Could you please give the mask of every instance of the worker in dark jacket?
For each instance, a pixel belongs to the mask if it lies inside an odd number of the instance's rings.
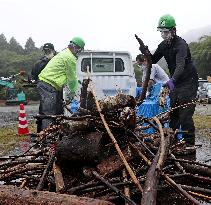
[[[152,63],[157,63],[163,56],[167,62],[170,75],[170,80],[166,82],[165,86],[167,86],[170,90],[170,104],[172,108],[183,104],[190,103],[196,99],[198,84],[198,75],[195,67],[193,64],[190,51],[188,46],[186,42],[180,37],[176,35],[176,26],[175,19],[170,15],[163,15],[159,20],[157,29],[161,32],[161,36],[163,40],[158,46],[155,52],[152,56]],[[183,137],[188,145],[194,145],[195,141],[195,129],[193,119],[192,117],[194,113],[195,109],[195,104],[192,104],[185,107],[181,107],[177,109],[170,113],[170,127],[174,130],[178,129],[181,125],[181,129],[187,134],[183,134]]]
[[[32,69],[31,74],[31,78],[29,79],[29,83],[36,84],[37,84],[38,80],[38,76],[50,60],[56,55],[56,50],[55,52],[54,45],[51,43],[45,43],[43,46],[42,51],[44,52],[44,56],[42,57],[37,61]],[[42,121],[41,119],[37,119],[36,123],[37,125],[37,133],[38,133],[42,130],[41,125],[42,127]],[[43,114],[42,112],[41,105],[39,108],[39,114]]]
[[[50,60],[50,59],[56,55],[56,52],[54,48],[54,45],[50,43],[45,43],[43,46],[42,51],[44,52],[44,56],[42,57],[37,61],[32,69],[31,74],[31,79],[30,79],[32,83],[37,83],[38,79],[38,76],[40,73]]]

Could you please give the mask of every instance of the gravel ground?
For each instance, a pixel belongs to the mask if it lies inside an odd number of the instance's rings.
[[[13,121],[13,122],[18,120],[19,108],[19,106],[3,106],[1,107],[0,108],[0,124],[4,124]],[[195,114],[198,115],[204,115],[211,116],[211,104],[198,104],[196,107]],[[25,105],[25,109],[27,116],[27,117],[31,118],[34,115],[38,113],[38,103],[34,104],[28,105]]]
[[[202,162],[206,162],[206,163],[211,165],[211,130],[211,126],[210,128],[204,129],[196,130],[196,145],[200,145],[197,147],[196,156],[197,160]],[[196,108],[195,115],[207,116],[211,116],[211,104],[198,104]],[[201,123],[203,123],[202,121]]]
[[[3,127],[18,121],[19,113],[19,106],[2,106],[4,107],[0,107],[0,127]],[[27,120],[29,120],[33,119],[33,115],[36,115],[38,112],[38,104],[33,104],[29,105],[25,105],[26,116]]]
[[[196,109],[194,114],[198,115],[202,115],[211,116],[211,104],[198,104],[196,107]]]

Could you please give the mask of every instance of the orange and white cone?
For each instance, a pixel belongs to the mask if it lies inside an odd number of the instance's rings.
[[[19,119],[18,131],[18,135],[28,135],[29,133],[28,127],[28,123],[26,119],[26,115],[25,111],[24,106],[23,104],[20,104]]]

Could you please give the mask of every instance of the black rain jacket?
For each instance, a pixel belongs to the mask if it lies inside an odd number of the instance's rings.
[[[152,57],[152,63],[157,63],[163,56],[168,64],[168,68],[170,73],[170,77],[174,79],[176,87],[178,87],[182,86],[186,84],[194,83],[196,86],[198,83],[198,75],[195,67],[193,64],[190,51],[188,45],[185,41],[185,40],[178,36],[175,36],[172,40],[170,44],[169,43],[168,45],[166,41],[162,41],[158,46],[158,47],[155,52],[151,57]]]
[[[44,56],[45,57],[40,58],[40,59],[39,61],[35,63],[34,67],[32,68],[31,75],[31,80],[33,80],[37,82],[38,80],[38,76],[40,73],[44,68],[46,66],[50,59]]]

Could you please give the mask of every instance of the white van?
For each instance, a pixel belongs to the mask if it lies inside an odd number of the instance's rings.
[[[98,99],[101,99],[107,96],[113,96],[120,92],[125,93],[123,94],[131,95],[135,97],[137,84],[135,77],[134,69],[131,56],[129,52],[121,51],[83,51],[79,56],[77,62],[77,72],[78,78],[81,82],[85,79],[88,79],[88,74],[90,77],[95,86],[94,86],[96,93]],[[77,94],[77,100],[79,100],[81,86],[79,86]],[[87,67],[89,67],[89,71],[87,74]],[[64,98],[65,100],[65,95]]]
[[[87,51],[80,54],[78,58],[77,65],[78,78],[82,83],[83,79],[88,79],[87,70],[87,66],[89,66],[90,77],[95,85],[96,94],[99,99],[108,96],[113,96],[117,94],[117,92],[122,92],[128,95],[135,96],[136,92],[136,87],[137,85],[135,77],[134,70],[132,63],[131,55],[127,52],[115,51]]]

